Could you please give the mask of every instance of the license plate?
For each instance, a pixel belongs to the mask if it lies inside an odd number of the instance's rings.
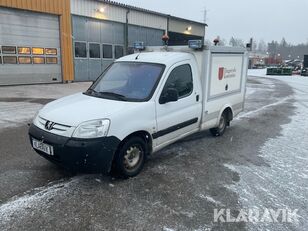
[[[54,155],[54,151],[52,146],[50,145],[48,145],[40,141],[34,139],[32,140],[33,148],[43,152],[49,155]]]

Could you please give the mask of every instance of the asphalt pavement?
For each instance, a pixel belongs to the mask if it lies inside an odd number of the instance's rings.
[[[142,173],[136,177],[126,180],[117,179],[113,177],[96,174],[92,175],[74,175],[50,163],[36,154],[31,148],[27,134],[29,118],[39,107],[58,96],[53,94],[40,97],[39,90],[35,96],[20,94],[17,98],[12,95],[0,96],[0,107],[7,109],[6,115],[11,112],[10,118],[0,121],[0,230],[176,230],[308,230],[307,220],[308,186],[307,178],[308,150],[305,146],[307,123],[301,121],[308,111],[307,102],[308,92],[303,88],[272,78],[249,77],[247,92],[245,111],[233,121],[224,136],[215,138],[207,131],[193,135],[154,154],[148,160]],[[215,222],[214,209],[230,209],[232,217],[237,217],[241,210],[250,208],[291,209],[298,209],[298,222]],[[14,104],[22,112],[22,102],[28,105],[29,114],[21,113],[23,116],[15,118],[9,105]],[[11,121],[14,126],[7,126]]]

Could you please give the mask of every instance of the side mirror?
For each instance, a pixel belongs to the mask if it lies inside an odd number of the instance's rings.
[[[178,91],[174,88],[169,88],[164,92],[163,93],[160,98],[159,101],[160,104],[165,104],[169,102],[173,102],[178,101]]]

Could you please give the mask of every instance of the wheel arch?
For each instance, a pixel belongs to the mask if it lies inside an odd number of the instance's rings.
[[[229,126],[231,120],[232,122],[233,118],[233,114],[234,116],[233,110],[231,106],[232,105],[225,105],[221,110],[218,118],[218,122],[223,113],[226,113],[228,126]]]
[[[142,138],[145,142],[147,146],[147,154],[150,155],[148,154],[152,153],[153,147],[153,139],[150,133],[144,130],[141,130],[134,132],[126,136],[120,143],[118,149],[129,139],[132,137],[137,137],[135,136]]]

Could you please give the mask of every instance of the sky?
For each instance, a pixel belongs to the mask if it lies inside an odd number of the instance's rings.
[[[308,43],[308,31],[307,27],[308,21],[308,0],[217,0],[192,0],[188,1],[182,0],[115,0],[115,1],[155,11],[196,21],[204,22],[204,11],[206,8],[206,22],[208,26],[206,33],[206,39],[212,40],[218,36],[225,39],[228,42],[232,36],[248,42],[251,37],[258,41],[262,39],[267,42],[274,40],[280,42],[283,37],[290,43],[295,44],[304,43]]]

